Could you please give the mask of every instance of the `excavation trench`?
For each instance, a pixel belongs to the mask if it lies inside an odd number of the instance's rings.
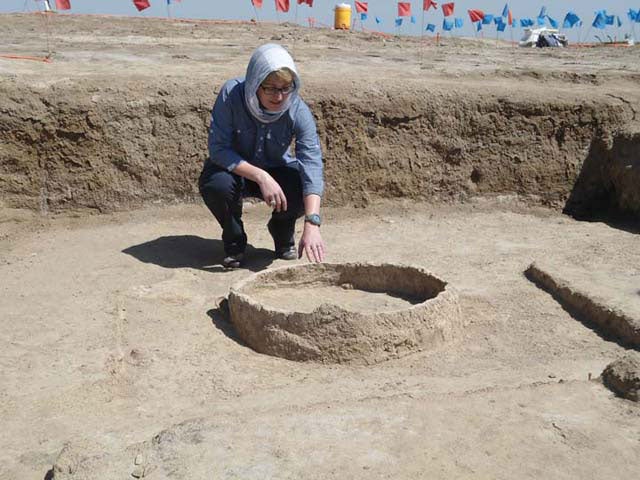
[[[326,204],[364,206],[376,198],[405,198],[429,201],[460,201],[476,195],[516,194],[532,202],[562,209],[567,213],[588,218],[608,211],[637,216],[640,212],[640,159],[640,135],[625,128],[636,114],[625,102],[585,103],[486,97],[471,91],[440,91],[412,86],[399,93],[391,88],[371,91],[364,100],[350,95],[311,89],[304,95],[316,117],[326,164]],[[215,96],[210,84],[160,82],[142,85],[122,81],[112,84],[89,80],[35,87],[4,79],[0,84],[0,192],[5,206],[47,211],[86,209],[105,211],[129,209],[152,202],[179,202],[197,199],[197,176],[205,158],[210,107]]]

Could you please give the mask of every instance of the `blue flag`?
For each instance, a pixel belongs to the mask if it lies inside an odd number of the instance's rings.
[[[410,22],[413,24],[416,24],[417,21],[415,16],[412,15],[410,18]]]
[[[493,14],[485,14],[484,18],[483,18],[481,23],[487,25],[491,24],[493,22],[494,16]]]
[[[368,16],[368,14],[364,12],[362,12],[361,14],[360,12],[360,17],[361,21],[363,21],[367,20]]]
[[[509,13],[509,8],[508,4],[505,4],[505,5],[502,12],[502,17],[508,17]]]
[[[461,18],[455,18],[455,28],[462,28],[464,25],[464,20]]]
[[[619,16],[616,17],[617,21],[617,26],[620,27],[622,26],[622,21]]]
[[[569,11],[565,17],[564,21],[563,22],[563,28],[573,28],[579,21],[580,23],[580,19],[573,11]]]
[[[502,21],[500,21],[497,25],[497,31],[502,32],[505,30],[506,26],[506,22]]]
[[[537,17],[536,22],[538,26],[544,26],[545,24],[545,18],[547,17],[539,17],[541,16]]]
[[[513,24],[512,22],[512,28],[517,28],[518,24],[519,24],[519,20],[515,18],[513,18],[512,20]]]
[[[478,23],[477,21],[477,30],[478,32],[482,30],[483,26],[483,23],[479,21]]]
[[[593,21],[592,25],[594,28],[601,29],[605,29],[606,27],[606,15],[599,11]]]
[[[436,26],[435,24],[428,24],[425,29],[426,31],[435,32]]]
[[[629,9],[628,13],[627,14],[628,17],[631,22],[635,22],[637,17],[638,13],[632,9]]]
[[[396,27],[400,27],[401,26],[403,22],[403,18],[401,17],[395,19],[395,23]]]
[[[545,17],[547,14],[547,10],[546,6],[543,6],[540,11],[538,17]]]
[[[375,19],[376,23],[378,24],[382,23],[382,19],[378,16],[376,16]]]
[[[554,19],[548,16],[547,17],[547,18],[552,28],[558,29],[558,22]]]
[[[454,21],[446,17],[445,17],[443,21],[442,29],[445,31],[450,31],[453,29],[454,25]]]
[[[606,24],[609,25],[614,25],[615,21],[615,16],[613,15],[606,15]]]

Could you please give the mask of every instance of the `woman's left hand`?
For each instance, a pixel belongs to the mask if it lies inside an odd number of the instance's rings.
[[[325,255],[325,246],[320,231],[320,227],[309,223],[305,223],[304,229],[299,243],[298,254],[298,258],[302,257],[303,251],[306,255],[307,259],[311,262],[319,263],[324,261]]]

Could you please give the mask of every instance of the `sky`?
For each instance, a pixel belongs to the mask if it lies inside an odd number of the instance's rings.
[[[334,8],[338,3],[355,3],[347,0],[314,0],[312,9],[306,5],[297,5],[296,0],[290,0],[291,8],[288,13],[276,13],[274,0],[264,0],[262,9],[254,10],[250,0],[183,0],[179,3],[175,0],[171,0],[171,6],[167,7],[167,0],[149,0],[152,6],[139,14],[131,0],[71,0],[72,13],[96,13],[133,16],[153,17],[170,15],[177,18],[196,18],[242,20],[254,18],[265,21],[295,22],[306,25],[308,17],[313,17],[319,25],[333,26]],[[583,36],[590,32],[593,41],[593,34],[602,32],[588,30],[597,9],[606,9],[609,14],[619,15],[624,25],[620,28],[609,27],[606,32],[612,36],[622,37],[625,33],[640,32],[640,23],[631,26],[626,14],[629,8],[640,9],[640,0],[533,0],[508,1],[515,18],[536,18],[542,6],[546,6],[548,15],[561,23],[567,12],[571,10],[578,14],[585,24]],[[397,0],[368,0],[369,17],[362,25],[365,29],[408,35],[420,35],[422,30],[422,0],[411,0],[412,11],[417,21],[413,25],[406,18],[400,28],[396,28],[394,21],[397,14]],[[486,13],[501,14],[506,0],[455,0],[455,17],[464,18],[465,27],[455,33],[462,35],[476,35],[470,26],[467,9],[481,9]],[[41,9],[41,0],[0,0],[0,13],[18,12]],[[441,30],[443,18],[442,11],[433,9],[424,14],[424,24],[433,23]],[[497,31],[493,28],[485,28],[484,35],[495,36]],[[379,25],[375,21],[376,15],[383,20]],[[520,36],[523,30],[515,29],[515,35]],[[357,20],[355,29],[361,29],[361,23]],[[55,0],[50,0],[51,4],[55,5]],[[436,2],[442,4],[450,0]],[[355,8],[352,16],[356,17]]]

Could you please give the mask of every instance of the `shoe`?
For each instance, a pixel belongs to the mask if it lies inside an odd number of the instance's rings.
[[[275,256],[277,259],[292,260],[297,259],[297,250],[295,246],[293,235],[289,240],[284,246],[278,246],[278,242],[276,240],[275,230],[273,226],[272,220],[270,220],[267,225],[268,230],[274,241],[275,247]]]
[[[282,249],[277,249],[275,253],[276,257],[276,258],[286,260],[295,260],[298,258],[297,251],[295,246],[289,246]]]
[[[222,262],[223,267],[227,269],[236,269],[241,267],[244,260],[244,253],[238,253],[240,254],[230,255],[224,258]]]

